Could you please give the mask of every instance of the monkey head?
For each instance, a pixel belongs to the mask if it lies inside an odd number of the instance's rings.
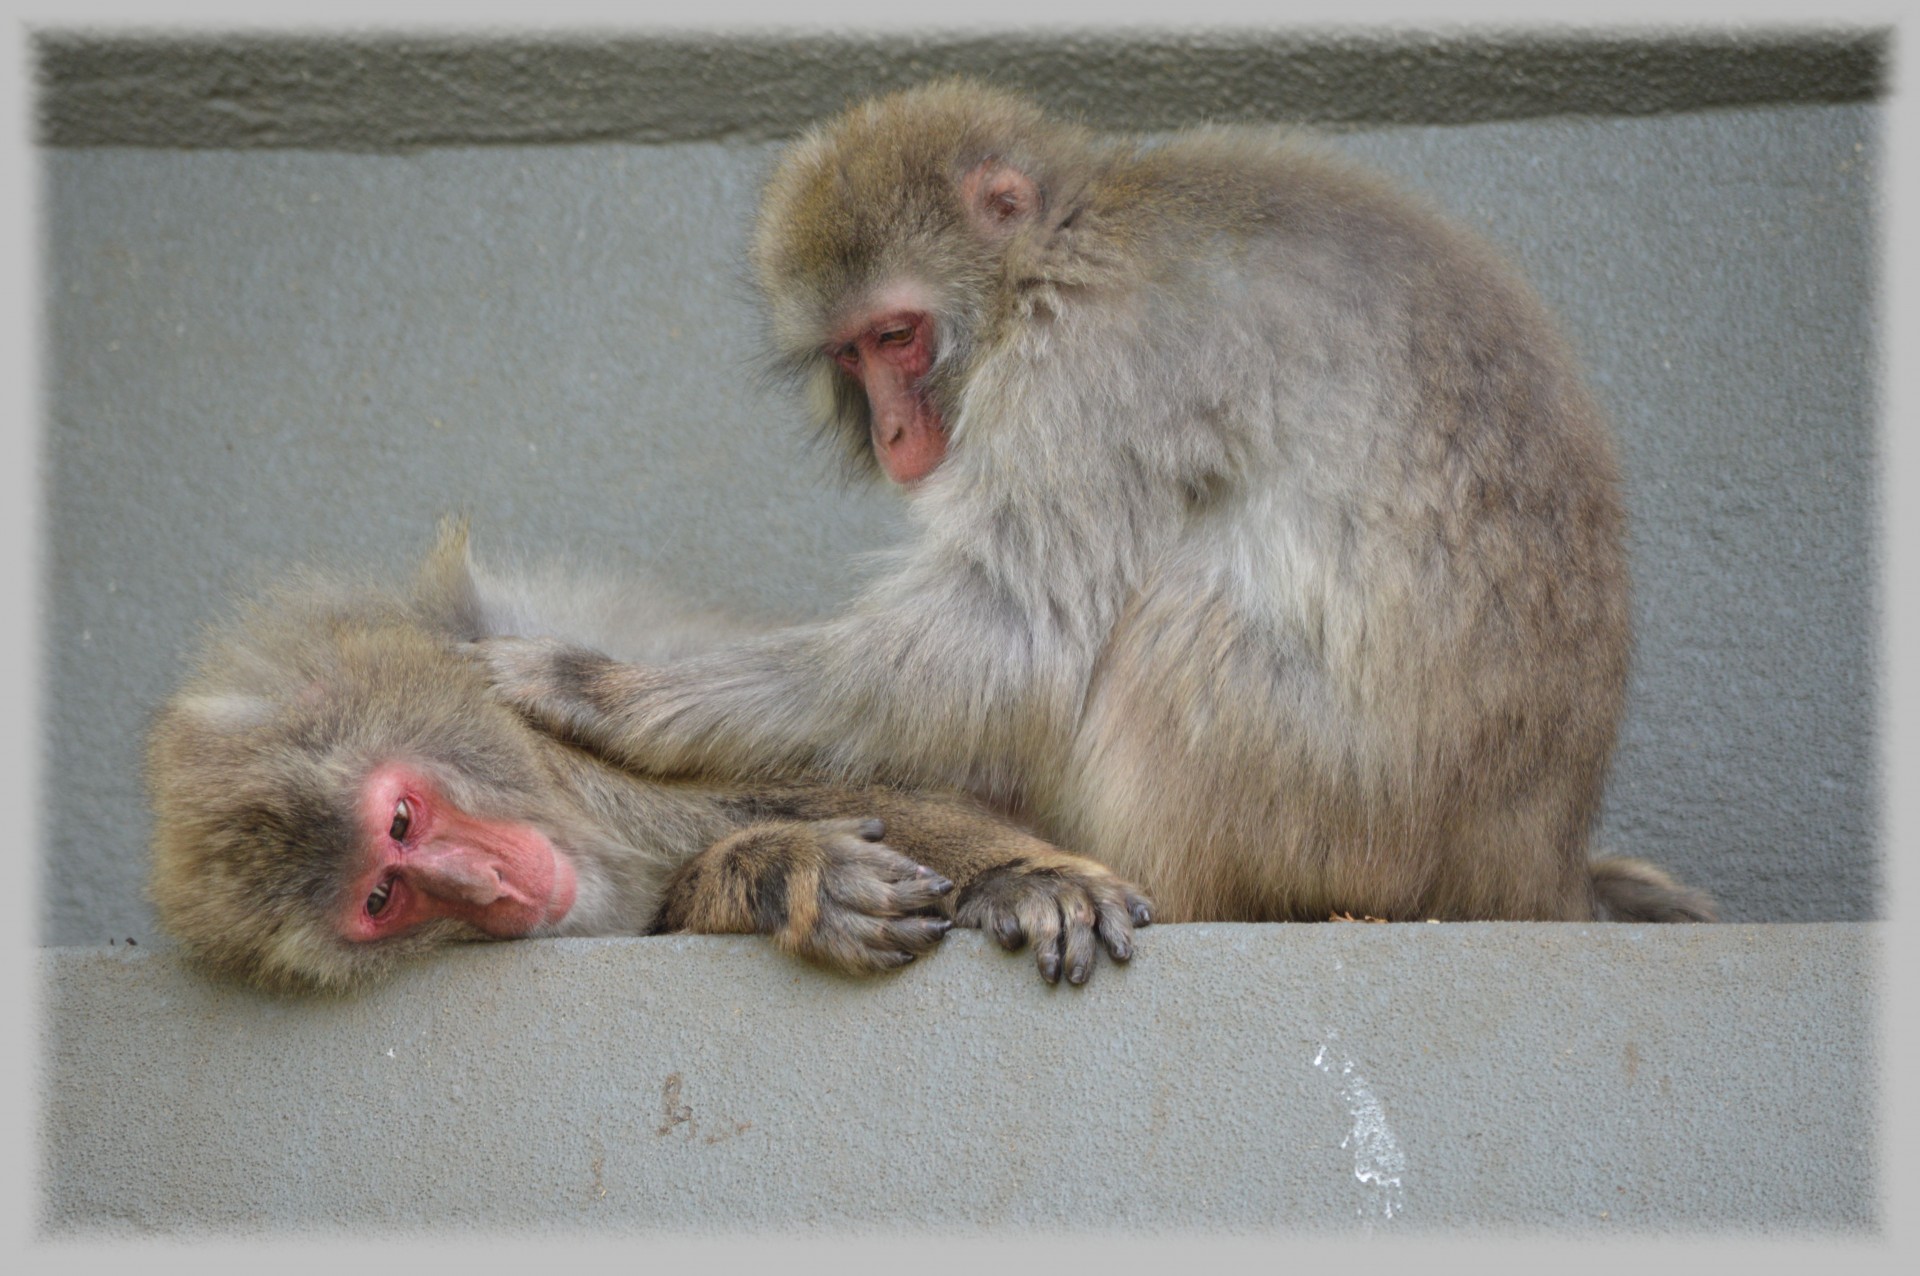
[[[155,816],[149,893],[162,924],[201,965],[272,989],[345,989],[377,977],[409,953],[452,939],[508,937],[540,932],[565,918],[577,888],[573,865],[542,830],[544,795],[552,789],[531,735],[513,712],[488,696],[483,673],[451,651],[452,636],[422,625],[417,603],[325,587],[311,578],[256,605],[211,642],[195,675],[158,715],[150,735],[147,778]]]
[[[1045,233],[1069,172],[1067,157],[1085,151],[1078,128],[1050,121],[1026,100],[975,84],[944,82],[865,103],[808,134],[791,148],[765,188],[751,257],[769,306],[773,337],[782,366],[808,383],[808,397],[824,431],[843,440],[857,467],[877,467],[897,483],[913,485],[937,468],[958,419],[969,357],[1010,299],[1009,263]]]

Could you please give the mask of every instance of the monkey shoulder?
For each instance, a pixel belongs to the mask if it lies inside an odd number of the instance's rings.
[[[1344,285],[1363,278],[1376,285],[1471,275],[1476,288],[1510,289],[1517,278],[1481,236],[1447,215],[1434,201],[1338,151],[1329,142],[1295,130],[1252,126],[1214,126],[1187,131],[1146,147],[1126,163],[1115,165],[1096,203],[1127,213],[1160,244],[1159,259],[1200,271],[1200,281],[1210,286],[1249,272],[1319,278],[1336,265]]]

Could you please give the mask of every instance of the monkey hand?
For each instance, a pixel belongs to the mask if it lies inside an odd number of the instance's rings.
[[[1152,904],[1129,884],[1094,861],[1060,852],[1044,857],[1024,856],[984,871],[970,881],[954,902],[956,924],[986,930],[1009,952],[1031,940],[1041,976],[1050,983],[1057,983],[1064,969],[1069,984],[1082,984],[1091,976],[1097,940],[1117,962],[1131,958],[1133,929],[1150,924]]]
[[[714,933],[765,933],[784,951],[823,966],[856,975],[892,970],[931,950],[954,924],[942,911],[942,898],[954,888],[948,879],[894,851],[881,840],[886,828],[880,819],[840,819],[750,826],[712,846],[684,866],[669,886],[658,929]]]
[[[628,668],[597,652],[553,638],[493,635],[463,645],[463,654],[479,663],[486,671],[493,693],[533,724],[548,733],[603,752],[612,742],[612,727],[596,696],[597,687],[611,672]]]
[[[788,877],[786,921],[775,937],[781,948],[823,966],[858,974],[892,970],[931,950],[954,923],[942,911],[941,899],[954,888],[948,879],[886,846],[883,821],[842,819],[801,825],[812,841],[813,863],[803,851],[796,871]]]

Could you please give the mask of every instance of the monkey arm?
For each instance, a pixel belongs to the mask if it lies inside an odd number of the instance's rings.
[[[1132,928],[1150,922],[1151,903],[1122,880],[1095,862],[1063,852],[959,796],[911,794],[885,789],[808,786],[794,789],[753,790],[726,801],[751,823],[691,859],[669,882],[653,932],[765,933],[785,951],[833,969],[862,974],[894,968],[929,950],[953,923],[986,930],[1010,952],[1031,941],[1041,975],[1049,981],[1085,982],[1099,946],[1122,962],[1132,955]]]
[[[792,628],[662,666],[626,666],[589,651],[542,640],[495,638],[479,644],[497,692],[537,723],[631,768],[655,774],[701,773],[731,779],[816,771],[855,783],[876,779],[969,791],[999,803],[1038,798],[1067,758],[1096,660],[1155,550],[1170,542],[1182,511],[1178,485],[1121,452],[1102,458],[1054,456],[1027,440],[1050,431],[1023,413],[995,423],[1001,430],[957,451],[916,497],[915,511],[926,527],[895,573],[872,586],[848,613],[819,624]],[[1049,490],[1054,472],[1073,465],[1085,479],[1068,490]]]
[[[696,774],[741,779],[815,771],[854,781],[879,778],[959,788],[1004,799],[1019,794],[1032,760],[1061,756],[1093,663],[1094,646],[1055,625],[1043,601],[1039,618],[971,571],[936,574],[921,587],[890,581],[849,614],[823,624],[790,629],[664,666],[632,666],[553,640],[496,638],[478,644],[497,691],[536,723],[629,768],[655,774]]]

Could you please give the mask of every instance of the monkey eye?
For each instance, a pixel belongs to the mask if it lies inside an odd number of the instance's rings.
[[[392,882],[388,880],[381,883],[369,896],[366,902],[366,912],[369,917],[378,917],[388,903],[392,890]]]
[[[880,345],[887,346],[900,345],[910,343],[914,335],[914,329],[910,324],[884,332],[878,335],[877,340]]]
[[[400,799],[396,804],[392,822],[389,829],[389,837],[396,842],[404,840],[411,826],[412,814],[409,803],[404,799]]]

